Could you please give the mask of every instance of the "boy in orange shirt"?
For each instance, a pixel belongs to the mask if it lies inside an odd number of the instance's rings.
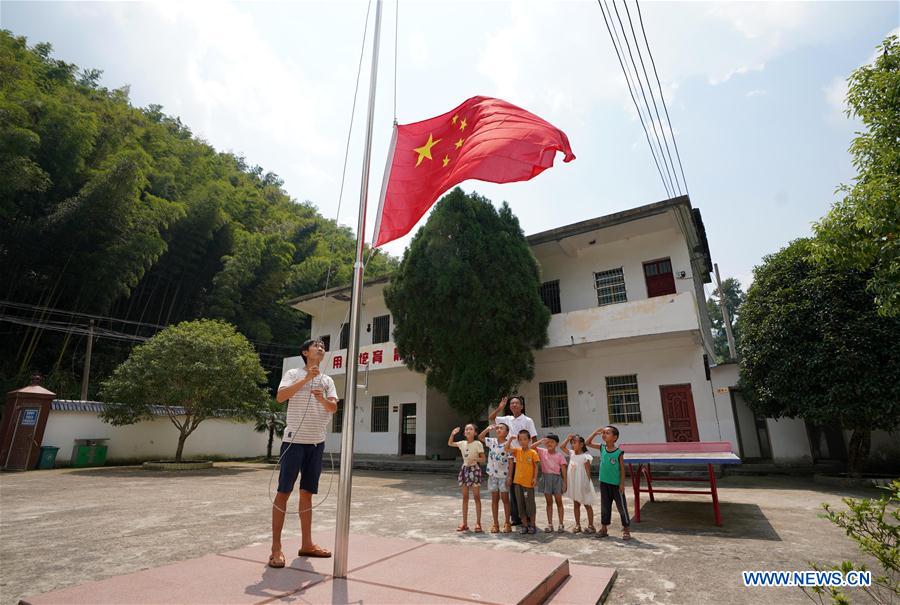
[[[519,512],[522,519],[522,525],[521,534],[536,534],[536,508],[534,490],[537,480],[540,459],[536,451],[530,448],[531,442],[531,434],[527,429],[519,430],[517,437],[519,448],[512,448],[512,436],[507,442],[505,448],[515,459],[515,470],[514,477],[508,477],[507,482],[513,484]]]

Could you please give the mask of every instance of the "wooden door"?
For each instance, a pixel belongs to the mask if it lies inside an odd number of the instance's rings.
[[[414,456],[416,449],[416,403],[409,403],[401,405],[401,435],[400,454],[403,455],[409,454]]]
[[[669,258],[646,262],[643,265],[648,297],[656,297],[671,294],[675,294],[676,290],[675,285],[671,262]]]
[[[25,407],[18,409],[18,416],[15,420],[15,427],[7,459],[4,464],[5,470],[27,470],[34,467],[38,460],[38,447],[35,443],[34,437],[40,413],[40,407]]]
[[[683,385],[669,385],[660,387],[663,415],[667,442],[694,442],[699,441],[699,434],[697,426],[691,387],[688,383]]]

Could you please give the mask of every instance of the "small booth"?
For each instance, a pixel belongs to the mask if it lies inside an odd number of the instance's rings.
[[[52,401],[56,397],[54,393],[40,386],[41,375],[34,375],[29,386],[8,392],[0,421],[0,469],[21,471],[35,469],[41,460],[41,445]]]

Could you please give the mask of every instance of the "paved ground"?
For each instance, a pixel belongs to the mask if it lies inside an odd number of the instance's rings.
[[[355,472],[353,492],[352,532],[435,542],[464,542],[503,550],[539,552],[569,557],[572,562],[616,567],[620,572],[608,603],[808,603],[799,589],[745,589],[739,580],[742,569],[807,569],[809,560],[832,561],[856,557],[856,547],[844,534],[819,516],[822,501],[840,505],[841,496],[871,496],[876,490],[851,492],[822,487],[803,477],[727,477],[719,483],[725,527],[714,526],[709,500],[665,494],[660,501],[643,505],[644,521],[634,528],[635,539],[626,544],[617,537],[602,540],[569,534],[528,536],[473,534],[460,537],[453,531],[459,520],[459,503],[454,478],[440,474]],[[218,463],[216,469],[175,474],[145,471],[132,467],[54,470],[0,475],[0,605],[14,605],[19,597],[269,540],[269,484],[272,466],[258,464]],[[326,473],[322,478],[320,498],[328,496],[315,512],[317,528],[333,528],[338,476]],[[296,515],[286,525],[286,531],[296,529]],[[546,518],[539,502],[539,520]]]

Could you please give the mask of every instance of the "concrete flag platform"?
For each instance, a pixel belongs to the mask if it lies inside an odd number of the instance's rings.
[[[567,559],[552,556],[510,552],[471,546],[419,542],[405,539],[362,535],[350,535],[347,579],[332,577],[333,559],[293,558],[299,546],[297,538],[285,541],[286,568],[272,569],[267,566],[270,544],[259,544],[45,593],[21,600],[22,605],[108,605],[217,604],[336,603],[387,604],[489,603],[499,605],[575,604],[602,603],[609,591],[616,576],[615,569],[571,564]],[[334,532],[317,532],[316,542],[333,550]]]

